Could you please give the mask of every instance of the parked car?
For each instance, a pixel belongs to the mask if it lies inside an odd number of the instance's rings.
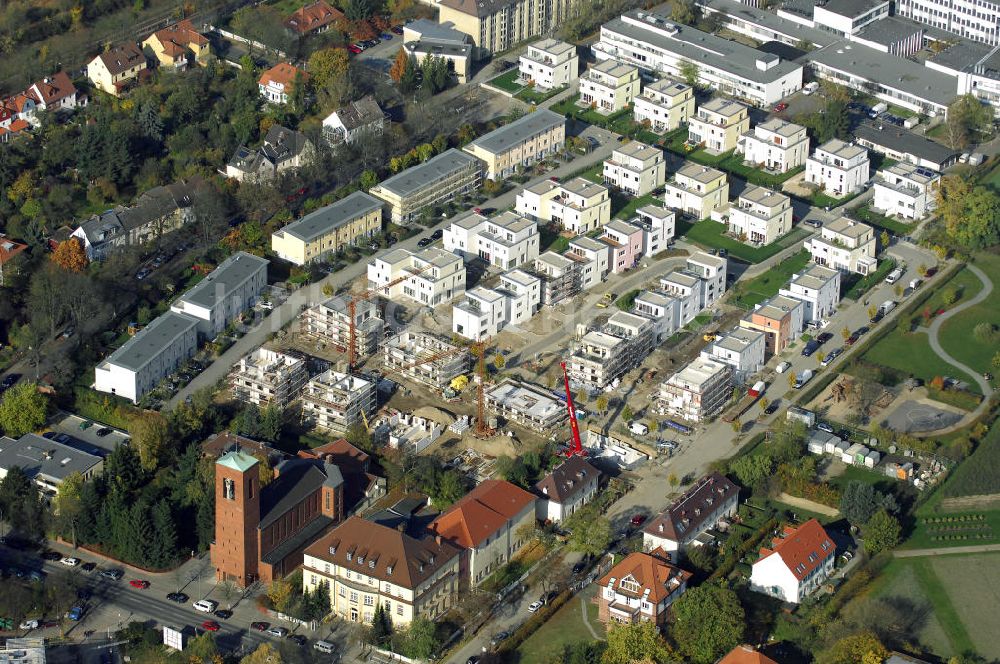
[[[428,246],[433,243],[433,239],[429,237],[425,237],[418,241],[418,247],[423,248]]]
[[[265,631],[269,634],[276,637],[283,638],[287,635],[289,631],[287,628],[280,626],[273,626]]]
[[[101,577],[107,578],[113,580],[117,580],[123,577],[124,573],[122,570],[113,568],[103,570],[99,573]]]
[[[67,557],[60,558],[60,563],[66,566],[73,567],[78,566],[81,562],[80,558],[72,557]]]
[[[106,437],[114,431],[108,427],[102,427],[95,432],[97,437]]]
[[[816,337],[816,339],[820,344],[824,344],[829,341],[833,338],[833,334],[829,332],[823,332]]]
[[[779,404],[777,401],[775,401],[768,404],[764,411],[765,415],[770,415],[777,411]]]
[[[250,626],[253,630],[262,632],[266,631],[269,627],[269,623],[260,621],[255,621],[257,622],[252,622]]]
[[[388,41],[393,39],[393,38],[392,34],[388,33],[380,33],[379,38],[383,41]]]
[[[40,625],[40,621],[36,619],[23,620],[20,624],[18,629],[25,630],[38,629]]]
[[[810,339],[806,344],[800,354],[804,357],[809,357],[815,353],[820,347],[821,343],[814,339]]]
[[[197,601],[193,603],[193,607],[198,611],[206,613],[211,613],[215,611],[218,606],[217,602],[210,600],[203,599]]]
[[[788,370],[791,366],[789,362],[783,361],[776,366],[775,371],[780,374],[781,374]]]
[[[824,367],[828,366],[835,359],[843,352],[843,348],[839,347],[830,351],[824,358],[820,364]]]
[[[224,609],[219,609],[214,612],[214,615],[219,618],[227,620],[232,617],[233,613],[232,611]]]
[[[871,330],[868,326],[863,326],[859,328],[853,333],[859,337],[863,336]]]
[[[637,513],[631,517],[630,521],[630,525],[638,527],[642,525],[645,521],[647,517],[644,513]]]
[[[347,47],[349,51],[349,52],[353,54],[360,54],[363,50],[362,48],[355,44],[351,44]]]
[[[90,562],[85,562],[81,567],[82,570],[86,572],[90,572],[96,569],[96,563]]]
[[[146,580],[137,579],[133,579],[129,581],[129,585],[133,587],[139,589],[148,589],[150,586],[150,582]]]
[[[167,594],[166,598],[170,601],[177,603],[186,603],[189,598],[186,594],[179,592],[173,592]]]
[[[773,112],[778,113],[785,111],[788,107],[788,104],[784,102],[781,102],[773,107]]]
[[[393,34],[400,35],[404,34],[403,33],[403,28],[400,26],[396,25],[391,27],[390,30]]]
[[[73,606],[70,610],[66,615],[67,618],[72,621],[79,621],[83,616],[84,608],[80,606]]]
[[[432,240],[439,240],[443,238],[443,230],[440,229],[436,229],[430,236]]]
[[[12,373],[6,376],[0,384],[0,386],[5,390],[10,388],[14,386],[18,381],[21,377],[21,374]]]
[[[857,341],[860,337],[856,333],[852,333],[845,341],[845,345],[849,346],[853,346]]]
[[[220,631],[221,627],[217,622],[210,620],[206,620],[201,625],[204,630],[211,632],[215,632]]]
[[[578,574],[582,572],[586,567],[586,560],[581,560],[574,565],[572,569],[573,574]]]
[[[816,423],[816,428],[821,431],[823,431],[832,434],[834,433],[834,428],[830,425],[824,422]]]
[[[307,643],[307,637],[301,634],[291,634],[288,638],[295,643],[300,646],[305,646]]]

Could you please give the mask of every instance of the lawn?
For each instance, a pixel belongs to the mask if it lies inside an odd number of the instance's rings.
[[[895,268],[896,262],[892,259],[884,259],[879,264],[875,272],[869,275],[862,277],[853,273],[847,277],[842,279],[842,297],[856,301],[869,290],[879,283],[883,281],[890,271]]]
[[[638,208],[653,204],[662,206],[661,202],[657,197],[652,194],[647,194],[636,198],[628,196],[626,204],[614,213],[614,217],[623,220],[628,220],[635,216],[635,212]],[[612,205],[614,210],[615,204],[615,194],[612,197]]]
[[[968,376],[940,358],[932,352],[926,333],[918,332],[904,334],[896,328],[870,348],[864,355],[864,359],[869,362],[898,370],[928,382],[937,376],[948,376],[965,381],[969,384],[970,391],[979,392],[978,385]]]
[[[953,645],[973,650],[990,661],[1000,657],[1000,639],[995,638],[1000,631],[1000,597],[993,582],[983,580],[995,580],[1000,572],[1000,555],[993,553],[962,556],[946,556],[920,560],[917,570],[922,582],[930,590],[929,594],[936,613]],[[941,594],[946,595],[950,602],[941,601]],[[966,644],[966,640],[971,641],[971,649]]]
[[[908,235],[918,224],[917,222],[909,223],[902,222],[882,215],[871,210],[870,204],[866,204],[853,210],[858,219],[870,225],[878,228],[887,230],[891,233],[902,236]]]
[[[606,629],[597,619],[598,607],[590,601],[597,591],[596,585],[592,585],[573,597],[563,606],[540,628],[519,647],[518,652],[520,664],[539,664],[550,661],[553,656],[561,653],[564,646],[575,643],[594,641],[594,636],[584,622],[584,614],[595,632],[603,638]]]
[[[486,84],[516,95],[524,86],[517,82],[519,75],[519,69],[515,67],[504,73],[488,81]]]
[[[954,316],[943,324],[940,335],[941,342],[946,351],[956,359],[981,373],[991,370],[991,361],[1000,344],[996,342],[983,342],[976,338],[973,331],[977,324],[985,322],[1000,328],[1000,308],[997,304],[1000,293],[1000,256],[992,254],[981,254],[974,257],[972,263],[984,271],[994,284],[994,291],[991,297],[976,305]],[[967,285],[965,290],[970,298],[980,291],[972,285]],[[960,275],[967,274],[969,270],[963,270]],[[965,276],[975,277],[970,273]]]
[[[931,590],[926,589],[924,583],[927,577],[926,559],[896,559],[889,562],[871,587],[870,596],[890,598],[897,597],[912,602],[918,606],[931,606],[931,592],[937,590],[939,584],[931,584]],[[926,619],[916,633],[912,635],[923,647],[942,658],[946,659],[959,651],[954,648],[948,634],[954,632],[960,643],[968,643],[968,637],[950,602],[946,596],[942,599],[940,594],[934,595],[939,601],[932,611],[928,611]],[[939,609],[949,620],[949,629],[947,633],[939,615]],[[918,567],[924,568],[918,575]]]
[[[683,235],[690,241],[708,248],[722,248],[727,250],[732,257],[751,263],[759,263],[774,255],[808,235],[807,231],[797,227],[771,244],[761,247],[753,247],[726,235],[726,224],[709,220],[703,220],[693,223],[678,222],[677,227],[677,235]]]
[[[809,251],[803,250],[783,261],[762,274],[746,282],[739,282],[734,290],[738,290],[742,294],[735,299],[735,303],[742,308],[749,309],[755,305],[777,294],[778,290],[785,285],[794,273],[803,269],[808,263],[810,259]]]

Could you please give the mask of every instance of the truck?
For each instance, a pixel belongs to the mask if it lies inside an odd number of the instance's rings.
[[[872,111],[876,116],[879,114],[887,111],[888,107],[887,103],[883,102],[880,102],[872,106]]]
[[[723,421],[728,422],[732,422],[736,420],[749,410],[763,395],[766,389],[766,383],[763,381],[757,381],[748,391],[744,397],[723,416]]]
[[[796,374],[795,389],[798,389],[802,387],[812,379],[814,373],[810,368]]]

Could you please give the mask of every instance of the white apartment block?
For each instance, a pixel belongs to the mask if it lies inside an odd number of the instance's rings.
[[[662,134],[677,129],[695,114],[695,101],[692,86],[667,78],[664,78],[644,86],[642,93],[634,99],[633,118],[638,123],[647,124],[653,132]]]
[[[473,341],[482,341],[499,333],[506,323],[506,304],[504,295],[497,291],[478,286],[465,292],[465,299],[452,307],[452,329],[453,333]]]
[[[844,217],[841,217],[823,226],[821,234],[806,241],[803,245],[810,253],[815,264],[845,272],[852,272],[866,275],[874,272],[877,266],[875,233],[870,226]]]
[[[640,81],[637,67],[620,63],[613,60],[604,60],[590,67],[579,80],[580,103],[595,108],[599,113],[609,114],[624,110],[640,93]]]
[[[306,310],[301,317],[301,332],[323,343],[330,344],[340,352],[347,352],[350,342],[350,309],[347,300],[341,297],[333,297]],[[357,300],[354,307],[355,331],[355,351],[361,359],[377,352],[383,338],[385,326],[379,315],[376,305],[367,300]]]
[[[721,208],[728,202],[729,184],[725,172],[691,162],[686,162],[665,184],[664,202],[667,206],[678,210],[699,220],[709,218],[712,211]]]
[[[661,387],[657,402],[658,411],[662,414],[690,422],[700,422],[712,417],[720,412],[732,396],[733,374],[732,365],[702,357],[694,360],[668,379]]]
[[[840,300],[841,280],[841,273],[837,270],[817,265],[813,265],[804,271],[793,275],[786,287],[779,290],[779,294],[799,300],[803,303],[804,307],[803,317],[806,322],[821,321],[829,318],[835,313]]]
[[[757,106],[769,106],[802,88],[802,65],[733,41],[674,22],[666,14],[635,9],[602,25],[599,41],[591,48],[599,60],[612,59],[622,63],[634,65],[646,71],[683,79],[683,70],[687,64],[696,64],[699,84]]]
[[[746,162],[768,171],[784,173],[805,165],[809,152],[809,141],[806,128],[777,118],[773,118],[765,122],[754,126],[753,130],[742,135],[737,144],[737,153],[743,154]]]
[[[681,305],[676,298],[661,292],[644,290],[639,293],[634,300],[633,313],[651,320],[654,326],[654,345],[658,345],[678,331],[681,327],[680,320]]]
[[[550,38],[547,38],[529,45],[526,52],[519,57],[519,77],[526,84],[533,83],[536,90],[545,91],[567,86],[577,79],[579,74],[579,60],[575,45]]]
[[[860,2],[854,1],[842,0],[821,5],[817,4],[813,9],[813,20],[818,27],[845,37],[856,35],[861,29],[870,24],[888,16],[890,12],[890,0],[880,0]]]
[[[700,252],[697,252],[688,258],[685,269],[675,270],[660,279],[661,290],[677,300],[679,309],[678,318],[678,327],[683,327],[696,317],[700,311],[713,306],[725,293],[727,265],[727,259]]]
[[[321,429],[343,434],[356,424],[364,424],[364,418],[373,419],[377,406],[377,390],[374,382],[349,374],[328,370],[307,382],[301,396],[303,422]]]
[[[806,181],[818,185],[821,190],[832,196],[841,197],[856,193],[864,187],[869,178],[869,165],[868,153],[865,148],[836,139],[832,139],[818,148],[806,161]]]
[[[640,364],[653,350],[654,330],[653,322],[644,317],[619,311],[613,314],[601,330],[588,332],[581,340],[571,354],[568,364],[568,373],[571,381],[593,388],[602,389],[618,380],[626,373]]]
[[[580,290],[589,290],[604,280],[610,269],[611,247],[606,243],[589,236],[583,235],[570,240],[569,246],[563,257],[579,263]]]
[[[899,16],[911,19],[930,26],[951,32],[967,39],[996,46],[1000,42],[1000,3],[989,0],[953,0],[946,2],[942,0],[899,0],[895,4],[895,12]]]
[[[506,211],[490,219],[474,212],[456,219],[444,232],[443,241],[444,249],[457,254],[468,260],[477,257],[500,269],[509,270],[533,261],[539,254],[539,238],[537,222],[523,217],[511,211]]]
[[[500,275],[497,290],[505,296],[505,308],[504,317],[507,324],[512,325],[518,325],[526,322],[541,308],[542,288],[542,283],[540,278],[522,270],[513,270]]]
[[[586,234],[602,226],[611,219],[611,202],[609,189],[603,185],[592,182],[581,177],[577,177],[563,184],[548,179],[516,194],[516,213],[535,221],[556,223],[577,235]]]
[[[740,137],[750,129],[749,111],[746,105],[721,97],[715,97],[698,107],[696,115],[690,118],[688,125],[688,143],[695,145],[703,145],[707,150],[717,153],[727,152],[736,148]]]
[[[791,230],[793,213],[790,197],[759,186],[749,185],[728,210],[728,232],[742,241],[754,246],[763,246],[773,242]]]
[[[610,158],[603,162],[603,177],[605,183],[633,196],[638,197],[652,192],[664,184],[666,177],[666,166],[663,151],[659,149],[637,141],[633,141],[614,150]]]
[[[171,311],[187,314],[199,320],[199,335],[203,338],[214,338],[252,307],[267,284],[267,260],[245,252],[238,252],[228,258],[202,280],[186,292],[171,305]]]
[[[264,348],[259,348],[240,359],[230,375],[230,384],[233,397],[238,401],[261,407],[273,406],[283,410],[296,399],[309,377],[306,361],[303,357]]]
[[[551,306],[577,294],[581,289],[581,273],[583,262],[568,253],[564,256],[547,250],[536,259],[533,271],[542,281],[542,304]]]
[[[375,259],[368,264],[368,274],[369,288],[390,299],[404,296],[418,303],[433,307],[446,303],[465,294],[466,272],[462,257],[436,247],[428,247],[415,254],[403,249],[394,250]]]
[[[928,169],[905,163],[897,163],[876,173],[873,208],[886,215],[908,221],[920,221],[936,208],[935,188],[940,181],[940,175]]]
[[[636,217],[629,222],[643,229],[643,244],[642,253],[646,256],[653,256],[669,248],[675,236],[676,228],[675,219],[676,215],[673,210],[655,205],[646,205],[636,210]]]
[[[469,364],[469,351],[433,335],[425,333],[405,331],[387,340],[383,347],[383,363],[387,369],[435,388],[442,389],[448,385],[453,378],[466,372]],[[432,357],[438,358],[431,361],[423,361]]]
[[[766,335],[760,331],[737,327],[727,333],[702,351],[700,357],[704,359],[726,364],[732,367],[734,382],[741,384],[748,382],[749,378],[762,370],[766,359]]]

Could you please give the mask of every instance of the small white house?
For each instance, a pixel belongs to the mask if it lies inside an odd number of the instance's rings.
[[[519,57],[519,78],[526,84],[532,83],[536,89],[541,91],[550,90],[566,86],[578,78],[579,60],[575,45],[551,38],[547,38],[528,46],[527,51]]]
[[[786,527],[781,537],[774,539],[770,547],[762,548],[757,562],[753,564],[750,585],[753,590],[776,598],[786,602],[798,604],[819,587],[830,575],[834,568],[836,546],[816,519],[812,519],[797,527]]]
[[[875,181],[873,208],[887,216],[899,218],[906,221],[919,221],[936,208],[934,189],[940,181],[940,174],[925,168],[906,163],[898,163],[877,172]]]
[[[779,290],[779,294],[799,300],[805,305],[803,317],[806,322],[821,321],[832,316],[835,312],[840,300],[841,275],[839,271],[818,265],[812,265],[806,270],[798,274],[794,274],[786,287]]]
[[[853,194],[861,190],[868,181],[870,165],[866,148],[837,139],[833,139],[815,149],[812,156],[806,160],[806,181],[817,185],[830,196],[841,197]]]
[[[573,455],[536,484],[535,489],[538,499],[536,506],[536,518],[541,521],[562,522],[595,497],[602,473],[582,457]]]

